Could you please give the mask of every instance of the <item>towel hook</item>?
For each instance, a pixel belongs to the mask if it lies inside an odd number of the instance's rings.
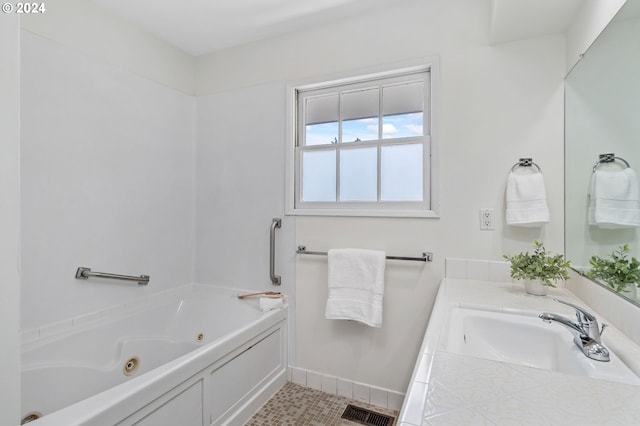
[[[540,166],[533,162],[532,158],[520,158],[518,162],[513,165],[511,169],[512,173],[517,167],[529,167],[534,166],[537,168],[538,172],[542,172]]]
[[[615,156],[615,154],[613,153],[607,153],[605,154],[599,154],[599,160],[595,163],[593,167],[592,172],[595,172],[598,167],[602,164],[615,162],[615,160],[618,160],[625,164],[626,168],[630,168],[630,165],[626,160],[621,157]]]

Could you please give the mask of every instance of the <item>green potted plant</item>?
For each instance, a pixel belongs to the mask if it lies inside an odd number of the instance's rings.
[[[570,261],[564,259],[564,255],[548,253],[542,243],[534,240],[534,249],[533,253],[526,252],[517,254],[512,256],[504,255],[503,257],[511,263],[510,272],[511,277],[517,280],[524,280],[527,293],[537,295],[546,295],[548,292],[548,287],[556,287],[555,282],[558,280],[565,280],[569,279],[568,270],[570,266]]]
[[[589,278],[603,282],[616,291],[635,300],[637,292],[637,286],[640,281],[640,262],[636,258],[629,255],[629,244],[623,244],[618,250],[614,250],[606,259],[598,256],[592,256],[589,261],[591,268],[586,274]]]

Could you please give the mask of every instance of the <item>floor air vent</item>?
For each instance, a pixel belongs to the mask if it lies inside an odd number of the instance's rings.
[[[364,425],[381,426],[392,426],[394,418],[391,416],[385,415],[366,409],[365,409],[348,404],[341,418],[359,423]]]

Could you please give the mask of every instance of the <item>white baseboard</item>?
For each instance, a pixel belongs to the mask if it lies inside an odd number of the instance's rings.
[[[289,366],[288,371],[288,380],[295,384],[332,394],[363,402],[383,408],[400,411],[405,394],[371,385],[358,382],[297,367]]]

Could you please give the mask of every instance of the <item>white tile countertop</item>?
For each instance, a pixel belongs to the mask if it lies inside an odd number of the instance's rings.
[[[575,317],[573,308],[554,302],[555,297],[593,310],[566,289],[551,289],[548,296],[534,296],[526,294],[521,283],[504,283],[446,278],[442,281],[398,421],[398,426],[483,425],[507,426],[512,425],[640,425],[640,386],[574,375],[451,353],[444,350],[440,340],[446,333],[448,315],[453,306],[525,315],[537,315],[542,312],[552,312],[571,318]],[[640,348],[614,327],[609,326],[603,334],[602,343],[622,359],[636,374],[640,374]],[[594,312],[600,323],[607,323],[607,319]]]

